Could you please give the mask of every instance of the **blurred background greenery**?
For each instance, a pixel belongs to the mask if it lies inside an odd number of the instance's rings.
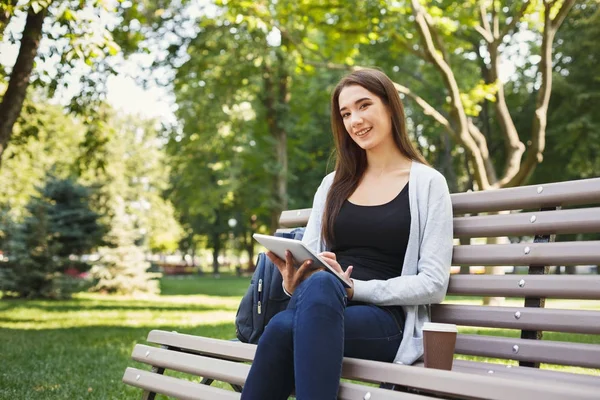
[[[86,289],[108,293],[157,292],[156,273],[195,273],[252,270],[255,254],[252,232],[274,232],[281,210],[310,207],[319,180],[335,166],[329,119],[331,90],[341,76],[358,67],[377,66],[394,80],[405,102],[409,135],[433,166],[445,174],[452,193],[600,176],[598,95],[600,86],[599,45],[600,14],[596,0],[543,2],[441,1],[430,3],[372,0],[357,2],[208,0],[204,1],[46,0],[1,0],[0,5],[1,68],[0,73],[0,246],[3,262],[1,288],[5,295],[24,297],[68,297],[71,292]]]

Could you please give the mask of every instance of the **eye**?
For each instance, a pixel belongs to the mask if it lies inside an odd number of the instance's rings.
[[[360,109],[364,109],[368,107],[370,104],[368,103],[363,103],[360,107]]]
[[[347,118],[350,114],[351,113],[344,113],[341,115],[343,119]]]

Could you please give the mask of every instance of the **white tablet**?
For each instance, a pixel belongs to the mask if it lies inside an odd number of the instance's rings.
[[[259,234],[253,234],[253,238],[280,258],[285,260],[285,251],[288,250],[290,251],[294,260],[298,266],[308,259],[313,260],[313,264],[315,268],[323,267],[327,270],[335,275],[342,283],[346,287],[352,287],[349,281],[341,274],[336,271],[331,267],[321,258],[308,248],[302,241],[298,240],[272,236]]]

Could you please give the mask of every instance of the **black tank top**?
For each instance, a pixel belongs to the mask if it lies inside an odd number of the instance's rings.
[[[344,269],[351,265],[353,266],[352,278],[368,281],[373,279],[386,280],[401,275],[404,259],[409,238],[411,218],[408,191],[408,183],[391,202],[380,205],[372,206],[364,206],[356,205],[347,200],[343,204],[334,223],[334,242],[330,249],[336,254],[337,260]],[[402,330],[404,317],[401,307],[382,307],[391,311]]]

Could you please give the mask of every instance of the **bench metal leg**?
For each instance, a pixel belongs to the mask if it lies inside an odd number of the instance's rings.
[[[545,308],[545,298],[538,298],[526,297],[524,303],[524,307],[541,308]],[[549,270],[549,266],[530,265],[528,271],[528,275],[541,275],[548,274]],[[521,338],[524,339],[541,340],[543,335],[543,331],[533,331],[523,330],[521,333]],[[535,235],[534,239],[534,243],[547,243],[555,241],[555,235]],[[540,368],[540,362],[520,361],[518,366],[523,366],[535,368]],[[560,207],[549,207],[547,208],[541,208],[540,212],[560,209]]]
[[[142,395],[142,400],[155,400],[156,393],[154,392],[144,391]],[[160,375],[164,374],[165,368],[159,367],[152,367],[151,371],[154,373],[160,374]]]
[[[201,382],[199,383],[203,384],[208,385],[210,386],[214,381],[214,379],[208,378],[203,378]],[[243,388],[242,386],[230,383],[230,385],[234,390],[236,392],[241,393]]]
[[[389,383],[381,383],[379,387],[383,389],[386,389],[394,391],[408,393],[416,395],[423,395],[432,396],[437,399],[452,400],[459,400],[459,397],[453,397],[448,395],[434,394],[428,392],[424,392],[418,389]]]

